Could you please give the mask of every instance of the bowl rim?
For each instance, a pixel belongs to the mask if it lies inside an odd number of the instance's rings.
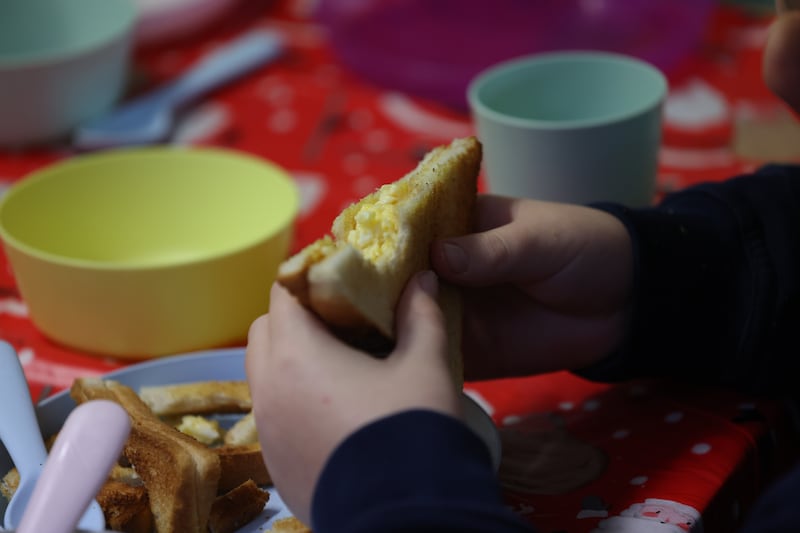
[[[300,211],[300,192],[289,171],[272,161],[243,151],[217,147],[148,146],[116,149],[68,158],[36,169],[12,185],[0,199],[0,239],[4,248],[10,248],[27,256],[53,265],[102,272],[127,272],[179,268],[221,260],[251,250],[288,232],[290,237],[293,226]],[[59,174],[63,168],[93,162],[104,162],[138,157],[143,154],[158,157],[170,157],[176,155],[193,157],[198,155],[202,157],[209,156],[241,161],[263,167],[270,179],[284,189],[287,201],[281,203],[285,219],[270,225],[269,231],[262,231],[256,236],[244,242],[216,251],[178,259],[151,260],[146,262],[128,261],[106,261],[78,258],[45,251],[18,238],[9,231],[5,223],[4,211],[16,195],[35,184]]]
[[[44,67],[67,62],[98,51],[119,42],[132,43],[134,30],[139,17],[138,9],[134,0],[79,0],[68,0],[72,2],[81,1],[107,3],[114,2],[118,5],[119,16],[109,21],[109,25],[102,34],[77,45],[50,49],[45,52],[29,52],[19,53],[9,56],[0,54],[0,73],[7,73],[27,69]],[[19,0],[25,2],[30,0]]]

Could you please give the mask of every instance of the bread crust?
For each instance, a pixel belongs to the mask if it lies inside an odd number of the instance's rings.
[[[260,444],[256,442],[251,444],[231,445],[226,444],[211,449],[219,458],[221,474],[218,485],[218,491],[223,492],[231,490],[250,479],[259,485],[270,485],[272,481],[264,461]]]
[[[346,236],[355,226],[355,218],[362,204],[374,202],[380,191],[376,191],[342,211],[333,222],[331,235],[311,244],[283,263],[279,269],[278,281],[304,305],[315,313],[345,340],[370,351],[382,351],[395,337],[395,308],[405,286],[413,274],[430,268],[429,246],[437,239],[465,234],[471,230],[482,154],[480,143],[473,137],[453,140],[449,145],[438,147],[429,152],[416,168],[397,181],[404,186],[404,195],[397,205],[399,223],[396,247],[388,261],[372,262],[360,251],[346,241]],[[459,294],[454,288],[443,285],[440,301],[446,319],[454,378],[460,382],[461,366],[460,362],[461,306]]]
[[[208,533],[232,533],[253,520],[263,511],[265,505],[269,499],[269,493],[263,490],[252,480],[247,480],[224,494],[217,497],[212,506],[209,519]]]
[[[146,490],[143,484],[135,485],[119,480],[109,478],[102,486],[97,495],[97,500],[104,513],[108,527],[116,531],[123,531],[127,533],[150,533],[153,529],[153,519]]]
[[[210,510],[216,496],[220,472],[220,460],[216,454],[194,439],[163,423],[131,388],[114,381],[95,378],[79,378],[74,381],[69,394],[78,404],[95,399],[104,399],[117,402],[127,411],[131,419],[131,431],[123,449],[123,454],[130,462],[146,487],[156,533],[170,533],[175,531],[206,533]]]

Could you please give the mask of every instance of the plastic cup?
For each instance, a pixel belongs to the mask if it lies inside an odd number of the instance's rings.
[[[614,53],[571,51],[526,56],[498,64],[484,71],[471,81],[467,94],[478,136],[484,147],[484,170],[489,192],[501,195],[580,204],[609,200],[633,207],[652,203],[658,166],[658,154],[661,141],[661,115],[668,84],[660,70],[641,60]]]

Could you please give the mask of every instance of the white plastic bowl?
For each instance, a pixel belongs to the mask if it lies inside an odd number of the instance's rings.
[[[3,0],[0,4],[0,147],[14,147],[42,143],[67,135],[80,122],[98,116],[111,108],[122,95],[127,78],[133,30],[138,15],[133,0]]]

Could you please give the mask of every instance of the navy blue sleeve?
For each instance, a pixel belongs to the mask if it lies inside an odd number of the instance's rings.
[[[746,518],[745,524],[739,533],[795,532],[800,531],[800,508],[797,504],[797,497],[800,492],[800,467],[795,467],[786,474],[767,490],[765,494],[757,501],[755,506]]]
[[[312,503],[312,528],[316,533],[401,532],[435,531],[439,533],[456,532],[531,532],[532,528],[503,504],[499,485],[492,470],[487,446],[459,420],[431,411],[413,410],[394,415],[374,422],[357,431],[340,444],[326,463],[316,487]]]
[[[595,206],[617,216],[628,229],[634,248],[634,284],[630,333],[621,349],[600,363],[577,373],[592,380],[613,381],[634,377],[670,375],[706,383],[731,384],[750,391],[788,390],[800,369],[800,167],[770,165],[753,174],[717,183],[703,184],[672,195],[655,208],[627,209],[617,205],[602,204]]]

